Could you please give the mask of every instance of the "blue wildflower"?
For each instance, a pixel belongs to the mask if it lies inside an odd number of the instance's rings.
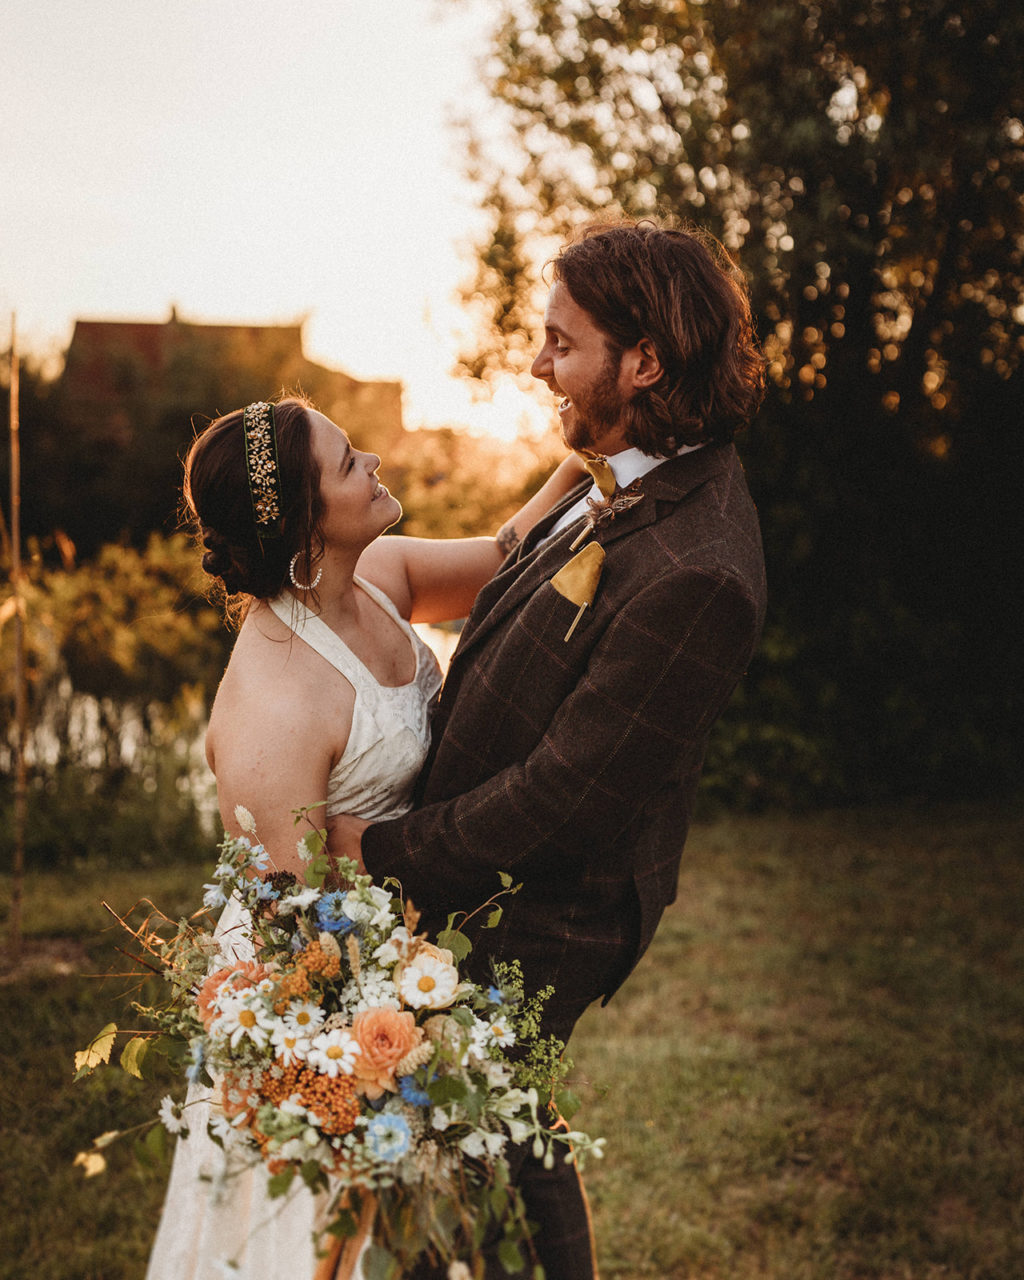
[[[280,892],[268,880],[257,879],[253,882],[253,886],[256,898],[260,901],[266,901],[275,900],[280,897]]]
[[[227,898],[222,887],[218,884],[206,883],[203,887],[205,892],[203,900],[204,906],[207,910],[216,910],[225,906],[227,901]]]
[[[264,846],[258,844],[252,850],[248,861],[250,867],[259,872],[266,870],[270,864],[270,856]]]
[[[399,1088],[401,1096],[408,1105],[419,1107],[427,1107],[431,1105],[431,1099],[425,1090],[417,1083],[412,1075],[399,1077]]]
[[[371,1118],[367,1126],[367,1143],[374,1158],[381,1161],[394,1162],[401,1158],[409,1150],[411,1143],[411,1131],[405,1118],[399,1115],[381,1114]]]
[[[201,1080],[205,1061],[205,1049],[203,1040],[197,1037],[190,1041],[190,1062],[186,1069],[186,1077],[190,1083],[196,1083]]]
[[[316,906],[317,927],[322,931],[334,933],[348,934],[356,927],[356,923],[347,915],[344,909],[345,894],[339,891],[335,891],[322,896]]]
[[[504,997],[500,988],[495,985],[490,985],[487,992],[487,997],[490,1002],[495,1004],[499,1004],[503,1003]]]

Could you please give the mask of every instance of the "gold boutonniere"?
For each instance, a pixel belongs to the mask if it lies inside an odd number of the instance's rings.
[[[630,508],[642,499],[642,493],[627,491],[616,494],[617,484],[612,470],[606,458],[580,455],[585,468],[595,481],[602,495],[601,500],[587,499],[589,511],[585,525],[569,548],[574,551],[601,524],[614,519],[616,515]]]
[[[586,608],[593,603],[602,572],[605,555],[604,549],[597,543],[591,543],[565,564],[551,579],[551,584],[559,594],[578,606],[578,611],[564,638],[567,643],[581,619]]]

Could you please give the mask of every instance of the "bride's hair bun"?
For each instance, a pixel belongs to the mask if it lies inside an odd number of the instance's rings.
[[[185,461],[184,511],[203,547],[202,568],[208,575],[221,581],[226,595],[269,599],[277,595],[287,583],[289,562],[296,551],[304,551],[311,561],[320,550],[320,468],[312,449],[308,401],[289,397],[274,405],[282,508],[279,536],[261,539],[253,515],[245,453],[243,411],[235,411],[213,421],[193,442]]]
[[[228,595],[236,594],[245,590],[244,582],[245,574],[235,560],[230,543],[226,537],[207,525],[201,525],[202,544],[206,549],[201,561],[203,570],[212,577],[220,578]]]

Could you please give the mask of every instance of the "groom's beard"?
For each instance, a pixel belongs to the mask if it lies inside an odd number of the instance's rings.
[[[563,433],[564,442],[573,450],[594,450],[594,442],[613,430],[618,424],[628,400],[619,390],[618,381],[621,359],[609,353],[605,363],[593,384],[584,391],[578,393],[572,397],[572,417]]]

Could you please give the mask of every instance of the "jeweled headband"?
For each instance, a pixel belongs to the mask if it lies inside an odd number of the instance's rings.
[[[243,426],[247,472],[254,520],[260,540],[278,536],[281,513],[281,497],[274,412],[273,406],[266,402],[254,402],[246,407],[243,414]]]

